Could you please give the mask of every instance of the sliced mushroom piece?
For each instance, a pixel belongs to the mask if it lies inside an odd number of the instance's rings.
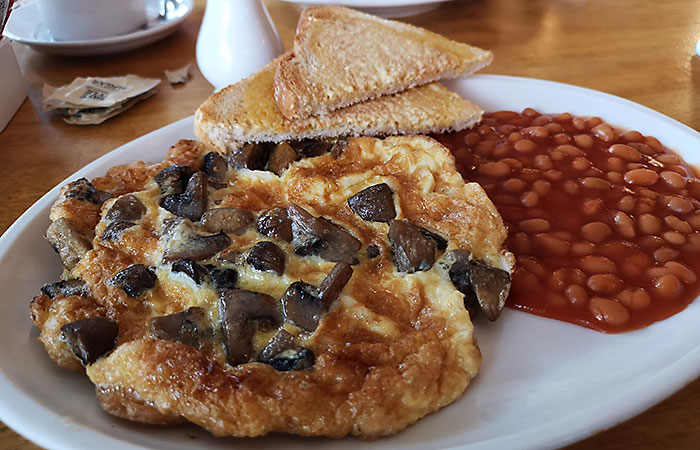
[[[330,308],[331,304],[337,298],[344,287],[348,282],[353,274],[353,270],[349,264],[343,261],[337,263],[324,279],[319,287],[320,298],[326,309]]]
[[[505,305],[511,286],[511,278],[507,271],[491,267],[480,261],[477,261],[472,264],[471,277],[471,283],[479,303],[481,310],[489,320],[494,321],[499,317]]]
[[[206,267],[209,271],[210,276],[215,289],[220,290],[230,290],[235,288],[238,276],[236,269],[220,268],[213,265],[207,265]]]
[[[453,261],[449,274],[450,278],[457,289],[465,295],[465,305],[471,312],[476,301],[480,309],[490,321],[494,321],[499,317],[505,305],[511,285],[511,278],[509,273],[503,270],[489,266],[481,261],[472,261],[468,252],[461,250],[450,252],[449,259]]]
[[[361,242],[349,233],[338,226],[323,218],[316,218],[307,211],[297,205],[293,204],[288,209],[288,214],[292,221],[295,238],[307,242],[312,242],[313,251],[324,259],[335,262],[342,261],[350,262],[353,261],[353,255],[361,248]]]
[[[300,156],[305,158],[319,156],[329,152],[333,144],[329,142],[316,139],[308,139],[300,141],[296,141],[289,143]]]
[[[369,187],[348,198],[348,204],[352,210],[364,220],[375,222],[387,222],[396,217],[396,212],[393,197],[393,192],[389,186],[385,183],[381,183]]]
[[[207,176],[210,182],[216,183],[218,184],[226,182],[228,167],[226,161],[222,155],[216,152],[209,152],[204,156],[201,169]]]
[[[257,328],[271,328],[280,326],[282,322],[282,316],[279,310],[279,302],[270,296],[262,293],[243,290],[230,290],[222,293],[220,297],[220,305],[225,346],[227,354],[227,361],[232,365],[237,365],[250,361],[253,351],[253,338]]]
[[[257,229],[259,233],[265,236],[282,240],[287,242],[291,242],[293,238],[292,223],[288,216],[286,208],[272,208],[260,214],[257,223]]]
[[[285,262],[285,253],[275,244],[268,241],[263,241],[255,244],[248,254],[246,262],[256,269],[262,271],[273,271],[280,275],[284,274]]]
[[[263,349],[258,356],[258,361],[265,362],[281,352],[293,348],[294,340],[294,336],[290,333],[283,329],[281,329],[268,343]]]
[[[190,166],[177,164],[175,165],[171,165],[165,168],[154,177],[154,179],[160,188],[164,196],[183,194],[186,188],[189,180],[195,171]]]
[[[69,280],[62,280],[57,282],[44,285],[41,289],[41,293],[53,299],[54,298],[59,295],[66,297],[76,295],[85,297],[89,297],[91,295],[88,287],[85,282],[79,279],[71,279]]]
[[[185,311],[164,316],[152,318],[150,322],[153,333],[157,338],[165,340],[176,341],[195,348],[201,349],[204,343],[212,337],[212,332],[206,312],[203,308],[197,307],[191,307]]]
[[[343,139],[335,142],[332,146],[330,150],[331,156],[335,159],[339,158],[349,146],[349,141]]]
[[[295,161],[299,159],[299,156],[292,146],[285,142],[276,145],[271,153],[268,164],[268,170],[279,176]]]
[[[271,366],[278,371],[303,370],[310,368],[314,365],[315,357],[312,351],[307,348],[299,347],[300,348],[284,350],[273,357],[266,360],[265,363]]]
[[[169,239],[165,249],[164,260],[166,262],[182,259],[190,259],[196,261],[207,259],[230,245],[231,240],[223,231],[212,235],[201,235],[191,234],[183,236],[181,239],[173,238]]]
[[[238,235],[243,235],[255,220],[254,214],[250,210],[235,208],[216,208],[206,211],[201,218],[201,223],[204,229],[211,232],[217,232],[221,231]]]
[[[464,304],[471,317],[475,317],[480,309],[479,302],[473,289],[471,283],[471,257],[469,252],[464,250],[454,250],[445,255],[445,259],[449,267],[448,275],[450,279],[457,290],[464,295]]]
[[[116,241],[120,240],[125,230],[134,226],[135,226],[135,223],[126,221],[114,221],[109,224],[104,230],[100,238],[101,241]]]
[[[469,277],[471,258],[471,252],[464,250],[452,250],[444,255],[443,259],[441,262],[440,267],[448,270],[451,281],[460,292],[470,286]]]
[[[144,291],[154,287],[157,279],[155,273],[150,269],[144,265],[140,264],[134,264],[121,271],[112,277],[107,283],[120,288],[128,295],[134,298],[137,298],[142,295]]]
[[[88,202],[95,204],[101,204],[113,196],[108,192],[102,191],[98,189],[90,182],[85,178],[81,178],[68,184],[65,193],[66,197]]]
[[[171,270],[177,273],[181,272],[185,274],[193,280],[197,285],[201,285],[206,279],[209,273],[205,267],[190,259],[178,259],[172,263]]]
[[[248,143],[241,148],[233,152],[229,156],[229,162],[231,166],[237,169],[264,170],[268,160],[273,144],[267,143]]]
[[[115,201],[105,215],[105,219],[111,221],[129,221],[131,222],[140,220],[146,212],[147,210],[144,204],[137,198],[133,195],[129,194],[120,197]]]
[[[74,353],[79,358],[83,365],[94,363],[99,358],[114,348],[116,345],[118,333],[118,327],[115,321],[102,317],[95,317],[80,320],[61,326],[61,335]]]
[[[162,207],[172,213],[180,217],[184,217],[194,221],[199,221],[206,209],[207,205],[207,177],[203,172],[199,171],[190,177],[184,194],[175,194],[166,196],[161,202]]]
[[[91,243],[83,236],[72,228],[66,219],[62,217],[51,223],[47,229],[45,237],[59,256],[63,264],[68,270],[72,270],[82,258],[91,248]]]
[[[429,270],[435,262],[435,255],[436,245],[435,241],[424,234],[426,230],[421,227],[412,224],[404,220],[391,220],[389,230],[389,240],[392,247],[393,259],[398,271],[412,273],[418,271],[422,271]]]
[[[321,317],[326,310],[325,305],[319,296],[318,291],[315,287],[302,281],[298,281],[291,284],[286,291],[281,300],[284,314],[286,318],[299,327],[307,331],[314,331],[317,327]]]

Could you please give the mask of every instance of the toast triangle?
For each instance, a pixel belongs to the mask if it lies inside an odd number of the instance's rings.
[[[492,59],[492,52],[453,41],[442,36],[408,24],[383,19],[347,8],[334,6],[319,6],[305,9],[300,17],[292,51],[281,59],[275,77],[275,96],[281,112],[286,118],[292,120],[320,114],[383,95],[390,94],[441,79],[453,78],[472,73],[488,65]]]

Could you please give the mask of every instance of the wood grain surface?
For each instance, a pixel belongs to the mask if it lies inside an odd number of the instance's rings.
[[[595,1],[591,0],[454,0],[429,13],[402,19],[460,41],[491,49],[495,55],[495,61],[483,73],[515,75],[565,82],[614,94],[648,106],[696,129],[700,129],[700,59],[694,56],[695,43],[700,36],[700,8],[697,0],[650,1],[646,0]],[[196,0],[196,10],[172,37],[144,48],[117,55],[85,58],[59,57],[36,52],[27,47],[14,44],[29,96],[0,137],[0,232],[4,232],[31,204],[72,173],[98,157],[131,140],[191,114],[213,91],[196,68],[195,43],[205,4],[204,0]],[[131,73],[148,77],[163,77],[163,70],[180,67],[192,62],[192,80],[185,85],[173,86],[163,81],[157,95],[99,126],[71,126],[41,108],[41,89],[43,84],[60,85],[68,83],[78,76],[96,75],[109,76]],[[569,450],[664,449],[700,449],[700,380],[696,380],[671,397],[638,416],[571,446]],[[267,0],[269,10],[287,46],[292,42],[298,12],[294,6],[273,0]],[[38,448],[0,423],[0,449],[34,449]]]

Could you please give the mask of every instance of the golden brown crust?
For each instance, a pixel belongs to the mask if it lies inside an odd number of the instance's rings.
[[[40,294],[32,299],[30,303],[30,316],[35,325],[40,329],[44,328],[44,324],[48,318],[49,309],[52,299],[46,295]]]
[[[70,227],[89,240],[94,236],[94,228],[100,218],[101,210],[101,204],[88,201],[83,201],[68,194],[71,188],[71,183],[62,187],[58,199],[51,208],[50,214],[50,218],[52,222],[56,221],[62,218],[65,219]]]
[[[470,74],[488,65],[492,59],[491,52],[453,41],[429,31],[404,23],[386,20],[347,8],[335,6],[315,6],[303,11],[299,20],[292,51],[281,58],[275,74],[275,96],[281,115],[290,120],[297,120],[320,114],[438,80]]]
[[[105,175],[94,179],[93,184],[99,189],[110,192],[115,196],[119,196],[144,189],[145,185],[156,174],[165,167],[172,164],[180,164],[191,165],[207,152],[211,150],[201,143],[193,140],[180,140],[175,145],[171,146],[164,161],[159,163],[149,164],[139,161],[130,164],[115,166],[109,169]]]
[[[131,390],[113,386],[105,388],[96,385],[96,393],[98,401],[105,412],[120,418],[144,424],[159,425],[165,425],[179,423],[184,420],[175,414],[160,412],[157,408],[141,399]]]
[[[370,439],[392,434],[454,400],[466,387],[473,373],[465,373],[439,339],[436,328],[432,333],[413,329],[391,343],[367,342],[355,345],[340,345],[333,333],[324,339],[333,346],[318,358],[312,370],[281,373],[264,364],[254,363],[229,369],[216,362],[204,358],[192,348],[176,343],[154,340],[137,340],[121,346],[108,357],[87,368],[92,382],[102,389],[127,385],[159,410],[179,415],[219,436],[251,437],[278,431],[310,436],[320,435],[338,437],[350,434]],[[461,355],[471,360],[471,370],[476,371],[480,355],[474,346],[472,353]],[[352,333],[357,327],[334,332]],[[330,330],[319,330],[319,335]],[[337,326],[329,319],[330,326]]]
[[[103,317],[108,313],[106,309],[99,306],[93,299],[79,296],[61,297],[51,300],[48,296],[42,295],[35,298],[32,304],[31,311],[37,327],[40,331],[39,341],[43,344],[48,354],[58,366],[71,370],[80,371],[84,370],[79,360],[61,336],[61,327],[69,323],[86,318]]]

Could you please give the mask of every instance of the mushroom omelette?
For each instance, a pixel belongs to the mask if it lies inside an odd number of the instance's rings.
[[[179,141],[161,164],[138,163],[113,168],[91,182],[83,178],[64,186],[51,212],[51,223],[46,235],[65,267],[59,281],[45,285],[31,303],[31,314],[49,356],[61,367],[85,372],[96,387],[97,398],[105,412],[149,425],[190,421],[218,436],[258,436],[273,432],[339,437],[350,434],[369,439],[392,434],[461,397],[482,362],[469,313],[480,310],[493,321],[499,314],[508,292],[515,258],[503,247],[507,232],[497,211],[480,186],[463,181],[448,150],[427,136],[361,138],[248,145],[226,158],[195,141]]]

